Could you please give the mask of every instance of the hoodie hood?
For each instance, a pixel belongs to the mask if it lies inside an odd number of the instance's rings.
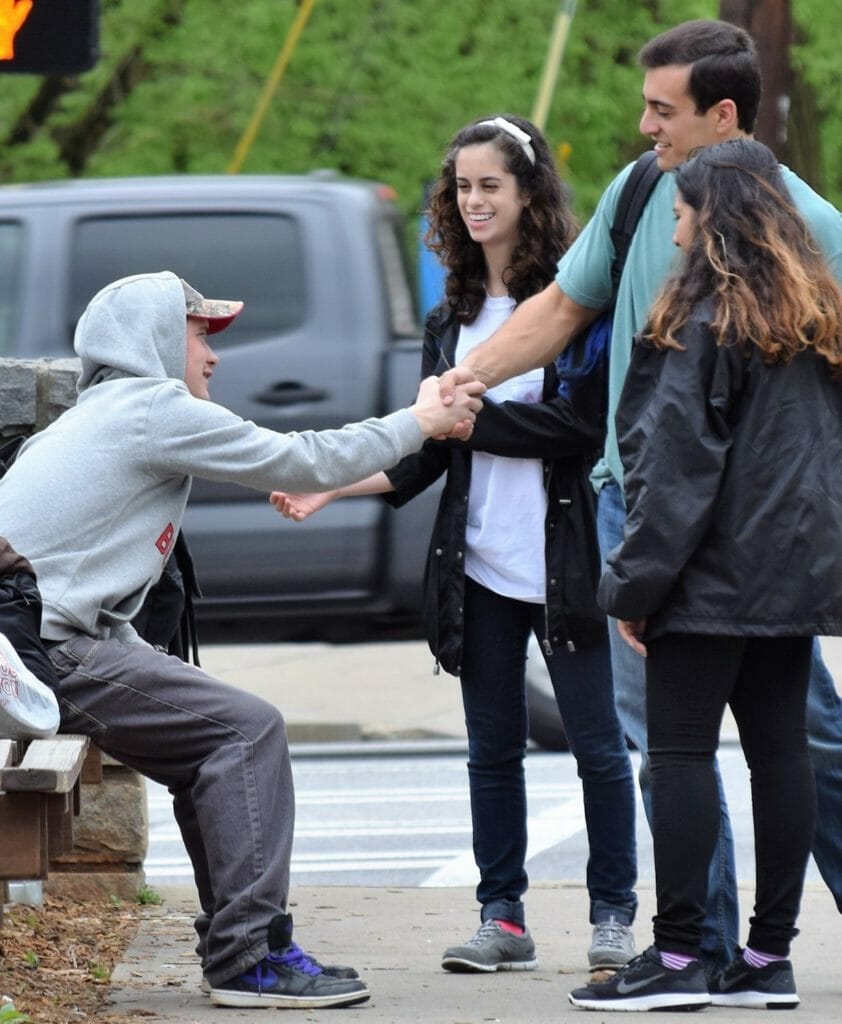
[[[79,393],[102,380],[123,377],[136,377],[184,380],[186,368],[186,309],[184,289],[178,275],[169,271],[136,275],[112,282],[94,296],[77,324],[74,340],[74,347],[83,368],[76,387]]]

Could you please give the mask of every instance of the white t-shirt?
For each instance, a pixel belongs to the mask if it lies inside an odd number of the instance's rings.
[[[543,467],[540,459],[518,459],[473,451],[466,534],[465,569],[467,576],[495,593],[527,602],[544,604],[546,599],[545,544],[545,522],[547,499],[543,483]],[[461,325],[456,352],[456,363],[461,362],[474,346],[485,340],[507,320],[516,305],[512,298],[488,296],[479,315],[472,325]],[[538,369],[510,379],[486,392],[483,401],[541,402],[544,372]]]

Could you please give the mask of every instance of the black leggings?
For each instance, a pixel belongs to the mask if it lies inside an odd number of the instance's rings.
[[[812,645],[812,638],[763,638],[711,635],[666,634],[647,645],[647,711],[649,754],[652,768],[653,835],[658,911],[654,921],[655,944],[662,950],[698,956],[706,904],[708,873],[719,829],[720,805],[713,765],[725,706],[730,703],[750,772],[755,839],[756,879],[755,905],[747,944],[766,953],[788,956],[798,913],[815,823],[815,787],[808,753],[805,714]]]

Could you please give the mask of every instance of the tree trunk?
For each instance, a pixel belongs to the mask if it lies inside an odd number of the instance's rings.
[[[792,36],[791,0],[720,0],[720,18],[744,28],[752,35],[758,47],[763,84],[763,96],[760,106],[755,132],[756,137],[770,147],[782,161],[786,162],[788,153],[787,138],[787,124],[789,112],[792,77],[789,59],[789,47]]]

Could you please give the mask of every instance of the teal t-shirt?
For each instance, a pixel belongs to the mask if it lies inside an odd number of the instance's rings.
[[[672,173],[665,173],[657,183],[644,209],[631,243],[620,284],[614,313],[609,364],[608,425],[604,453],[591,475],[597,491],[612,478],[622,487],[623,473],[617,443],[615,416],[630,359],[633,338],[644,326],[649,309],[671,271],[678,267],[682,253],[673,245],[675,181]],[[572,300],[588,308],[603,309],[611,302],[611,265],[615,254],[610,232],[622,187],[632,168],[631,163],[613,181],[605,191],[591,220],[559,263],[556,283]],[[782,174],[794,202],[822,249],[837,279],[842,283],[842,214],[782,164]]]

